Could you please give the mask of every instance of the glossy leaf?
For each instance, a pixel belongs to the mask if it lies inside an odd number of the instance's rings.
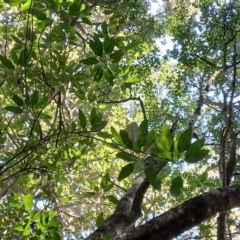
[[[114,51],[114,52],[110,54],[110,58],[111,58],[113,63],[115,63],[119,62],[125,53],[125,51],[123,50],[118,50]]]
[[[97,113],[96,109],[97,108],[93,107],[90,114],[90,124],[93,126],[95,122],[94,121],[96,117]]]
[[[155,168],[149,167],[147,168],[145,168],[144,171],[146,177],[150,184],[155,182],[156,180],[157,173],[156,172],[154,169]]]
[[[180,138],[179,138],[177,147],[179,152],[183,152],[186,151],[191,143],[192,135],[192,131],[190,128],[186,130],[180,135]]]
[[[104,223],[104,216],[102,211],[98,216],[96,220],[96,226],[99,227]]]
[[[31,12],[33,15],[34,16],[39,20],[46,20],[47,18],[47,17],[46,13],[39,10],[35,8],[31,10]]]
[[[171,153],[168,151],[166,149],[162,142],[162,138],[158,138],[157,137],[156,142],[159,152],[159,154],[168,159],[172,159],[172,153]]]
[[[134,162],[134,168],[133,173],[137,173],[142,171],[146,168],[145,167],[141,160],[138,160]]]
[[[86,117],[81,109],[78,109],[78,116],[81,127],[84,129],[86,128]]]
[[[126,161],[136,161],[137,159],[136,158],[132,156],[127,153],[123,152],[120,152],[116,154],[116,157],[120,158]]]
[[[107,23],[104,21],[101,25],[102,33],[105,35],[109,34],[108,33]]]
[[[149,167],[147,168],[145,168],[144,171],[146,177],[148,181],[152,186],[154,189],[159,190],[161,189],[161,181],[156,178],[157,176],[157,172],[153,169],[155,168]]]
[[[168,164],[167,165],[163,167],[157,175],[156,179],[159,180],[160,180],[169,176],[171,172],[171,169]]]
[[[209,150],[205,150],[203,149],[197,152],[193,152],[185,155],[185,161],[189,163],[195,163],[201,160],[207,156],[209,152]]]
[[[181,189],[183,186],[183,181],[181,177],[179,176],[175,178],[172,181],[171,187],[170,188],[170,192],[172,196],[176,198],[177,197],[181,194]]]
[[[98,63],[98,60],[94,57],[89,57],[89,58],[81,60],[80,62],[85,64],[88,65],[93,65]]]
[[[31,194],[26,194],[28,195],[24,195],[23,198],[23,203],[26,211],[27,210],[29,212],[31,212],[33,207],[33,198]]]
[[[91,131],[100,131],[106,127],[107,123],[107,121],[102,121],[98,122],[92,126]]]
[[[164,146],[167,151],[170,151],[173,144],[173,140],[172,135],[168,126],[166,125],[165,124],[162,128],[161,138],[161,142],[163,146]]]
[[[81,8],[82,2],[81,0],[74,0],[72,4],[70,5],[69,10],[71,12],[79,12]]]
[[[108,195],[107,197],[106,195],[106,199],[108,199],[108,200],[116,205],[119,203],[118,199],[112,195]]]
[[[103,46],[104,52],[107,54],[109,54],[113,52],[115,44],[115,42],[114,38],[111,38],[107,36],[104,38]]]
[[[38,93],[38,92],[36,89],[31,96],[30,99],[30,101],[33,107],[34,106],[38,103],[39,98]]]
[[[1,55],[0,56],[0,60],[3,65],[7,68],[10,69],[14,69],[14,66],[10,60],[9,60],[5,57]]]
[[[122,146],[123,144],[123,143],[122,139],[120,135],[115,129],[112,125],[111,127],[111,132],[113,136],[117,143],[121,144]]]
[[[203,139],[199,139],[201,140],[198,140],[191,144],[190,145],[187,150],[186,153],[186,155],[196,152],[200,151],[204,145],[205,140]]]
[[[109,173],[107,172],[102,179],[100,185],[102,189],[103,187],[103,189],[107,186],[110,179]]]
[[[4,0],[5,3],[7,3],[12,6],[15,6],[21,3],[27,1],[25,0]]]
[[[100,68],[99,71],[98,69],[94,76],[94,81],[95,83],[99,83],[103,76],[103,72],[104,74],[103,69],[104,68]]]
[[[133,144],[131,140],[129,139],[128,134],[125,130],[120,130],[120,134],[122,141],[124,144],[126,146],[130,148],[134,147],[133,146]]]
[[[125,165],[121,170],[118,177],[118,181],[120,181],[126,178],[133,172],[134,166],[132,163],[128,163],[130,164]]]
[[[115,77],[114,76],[111,70],[107,67],[104,69],[104,75],[106,79],[111,86],[113,86],[113,81]]]
[[[208,176],[208,171],[206,171],[202,173],[199,177],[199,181],[203,183],[207,180]]]
[[[89,45],[93,52],[98,56],[102,56],[103,50],[103,45],[102,43],[97,36],[94,36],[94,39],[89,41]]]
[[[23,101],[19,96],[15,95],[13,95],[12,99],[18,106],[22,107],[23,105]]]
[[[21,6],[20,11],[28,11],[26,10],[30,9],[32,1],[33,0],[28,0]]]
[[[4,108],[6,110],[13,113],[17,114],[21,114],[23,112],[22,108],[13,106],[8,106]]]

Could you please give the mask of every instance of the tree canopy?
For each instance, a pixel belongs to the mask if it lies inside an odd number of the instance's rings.
[[[0,114],[0,225],[1,239],[70,239],[103,240],[172,239],[240,239],[240,220],[237,215],[240,205],[240,155],[239,148],[240,121],[239,117],[240,103],[240,2],[219,0],[190,1],[121,0],[0,0],[0,26],[1,30],[0,47]]]

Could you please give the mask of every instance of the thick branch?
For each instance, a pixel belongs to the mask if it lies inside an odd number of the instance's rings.
[[[93,239],[101,237],[106,237],[109,233],[113,233],[114,236],[119,236],[133,227],[135,223],[142,215],[141,211],[143,199],[146,192],[150,185],[148,181],[144,178],[144,174],[141,174],[135,181],[131,187],[124,196],[120,200],[115,211],[104,223],[104,224],[89,236],[85,239],[88,240]],[[159,172],[167,163],[159,163],[156,167],[156,171]]]
[[[210,218],[216,214],[220,212],[224,212],[236,207],[240,207],[240,185],[235,185],[237,186],[219,188],[215,190],[203,194],[189,200],[178,206],[159,216],[154,218],[143,225],[138,227],[131,231],[115,239],[117,240],[138,240],[142,239],[147,240],[170,240],[206,220]]]
[[[107,234],[112,233],[113,233],[115,237],[116,235],[120,235],[125,231],[132,227],[136,220],[140,217],[141,217],[141,206],[136,206],[136,207],[132,209],[134,200],[137,193],[140,188],[143,192],[143,196],[147,189],[148,189],[149,185],[144,179],[144,175],[142,173],[135,181],[132,186],[124,196],[120,200],[114,213],[107,219],[106,220],[103,225],[90,235],[86,240],[93,239],[100,237],[107,236]],[[139,203],[137,204],[142,204],[142,198]],[[139,192],[138,195],[139,197]],[[139,210],[137,211],[134,210]]]

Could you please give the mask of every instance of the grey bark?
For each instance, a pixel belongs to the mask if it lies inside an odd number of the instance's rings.
[[[149,240],[169,240],[174,238],[186,231],[208,219],[218,213],[224,212],[236,207],[240,207],[240,184],[235,186],[218,188],[218,189],[208,192],[193,198],[174,208],[154,218],[143,225],[138,227],[133,230],[128,232],[123,235],[115,239],[117,240],[142,240],[140,239]]]

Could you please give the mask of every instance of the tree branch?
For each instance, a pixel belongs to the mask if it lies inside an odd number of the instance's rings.
[[[138,240],[142,239],[147,240],[170,240],[206,220],[218,213],[221,212],[227,211],[233,208],[240,207],[240,185],[235,185],[235,186],[219,188],[209,192],[205,193],[193,198],[174,208],[170,210],[165,213],[154,218],[143,225],[136,228],[118,237],[114,240]]]

